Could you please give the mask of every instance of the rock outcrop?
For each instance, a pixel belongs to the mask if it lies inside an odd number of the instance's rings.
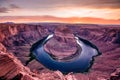
[[[110,80],[120,80],[120,68],[117,68],[116,71],[111,74]]]
[[[22,65],[22,64],[14,55],[9,53],[5,53],[1,51],[0,52],[0,80],[76,80],[75,76],[73,75],[68,75],[64,76],[60,71],[51,72],[50,74],[50,72],[46,73],[38,73],[38,71],[31,72],[29,68]]]
[[[6,50],[5,46],[1,43],[0,44],[0,51],[6,52]]]
[[[13,56],[13,55],[9,53],[5,53],[1,51],[0,52],[0,80],[34,80],[36,79],[32,77],[32,74],[28,68],[23,66],[19,60],[17,60],[17,58]]]
[[[80,49],[81,50],[80,46],[78,45],[75,39],[75,37],[70,29],[66,27],[62,26],[61,26],[57,28],[56,27],[53,37],[49,40],[47,42],[44,46],[45,51],[49,53],[53,57],[58,60],[67,60],[68,57],[68,60],[70,56],[71,57],[76,54],[80,54],[76,52],[78,51],[76,50]]]
[[[28,59],[29,61],[29,52],[32,45],[32,44],[46,36],[52,33],[55,28],[56,27],[60,25],[54,26],[56,25],[50,25],[49,27],[49,23],[47,26],[36,25],[20,24],[0,24],[0,79],[7,80],[8,78],[8,80],[13,78],[13,80],[19,80],[21,77],[21,80],[46,80],[119,80],[119,76],[120,76],[119,72],[120,62],[120,46],[119,42],[120,36],[120,25],[114,26],[116,25],[111,26],[101,25],[88,25],[82,24],[78,25],[66,24],[72,31],[73,33],[78,35],[85,39],[89,40],[95,44],[99,49],[102,53],[102,55],[96,58],[92,67],[88,73],[84,74],[78,73],[73,73],[75,74],[70,73],[67,75],[63,75],[61,72],[57,71],[50,71],[43,66],[43,65],[39,63],[35,60],[29,63],[26,67],[24,66],[27,61]],[[61,35],[63,35],[59,33],[55,33]],[[10,54],[8,53],[12,53],[12,55]],[[14,74],[9,74],[12,73]]]

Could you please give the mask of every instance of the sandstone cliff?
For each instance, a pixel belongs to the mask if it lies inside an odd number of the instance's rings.
[[[30,49],[32,45],[32,44],[41,39],[49,34],[51,34],[56,26],[51,27],[47,26],[34,25],[22,24],[0,24],[0,78],[3,79],[11,79],[15,80],[16,78],[19,80],[44,80],[50,80],[48,79],[57,80],[119,80],[120,78],[119,70],[120,66],[120,41],[120,30],[119,25],[114,27],[113,25],[112,27],[101,25],[74,25],[70,24],[65,26],[68,26],[74,33],[74,34],[78,35],[85,39],[89,40],[95,44],[100,50],[102,53],[102,55],[96,58],[94,63],[92,67],[88,73],[84,74],[78,73],[74,73],[76,74],[71,73],[67,75],[63,75],[61,72],[57,71],[51,71],[46,68],[41,64],[34,60],[31,62],[26,66],[24,66],[29,59]],[[12,72],[12,76],[11,74]]]

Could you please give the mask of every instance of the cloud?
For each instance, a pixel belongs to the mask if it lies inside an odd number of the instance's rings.
[[[10,4],[10,8],[13,9],[20,9],[20,7],[14,4]]]
[[[75,0],[70,2],[73,4],[73,6],[82,7],[96,8],[112,8],[110,9],[114,8],[112,9],[116,8],[120,8],[120,0]],[[74,4],[75,4],[76,5],[74,5]]]
[[[6,3],[12,0],[0,0],[0,5],[4,5],[4,3]]]
[[[119,18],[118,20],[110,19],[95,18],[91,17],[72,17],[64,18],[60,17],[48,16],[4,16],[2,17],[1,15],[0,19],[1,18],[0,22],[5,22],[10,21],[11,23],[11,21],[20,23],[29,22],[56,22],[71,23],[85,23],[100,24],[119,24],[120,22]]]
[[[120,9],[120,0],[94,0],[94,2],[91,2],[90,5],[91,7],[100,8],[107,8],[116,9]],[[90,1],[91,0],[89,0],[89,1]]]
[[[10,4],[8,7],[4,7],[0,6],[0,13],[8,13],[9,11],[13,11],[15,9],[20,9],[20,7],[14,4]]]
[[[9,4],[8,3],[12,0],[0,0],[0,13],[8,13],[8,12],[13,10],[16,9],[20,9],[20,7],[14,4]],[[7,5],[4,4],[6,4],[7,2]]]
[[[31,10],[35,9],[34,10],[38,9],[45,10],[43,9],[50,10],[51,10],[59,8],[84,8],[82,7],[89,8],[97,8],[97,9],[101,8],[99,9],[104,8],[119,9],[120,9],[120,0],[0,0],[0,5],[4,6],[5,8],[4,4],[6,4],[8,6],[10,5],[11,8],[17,8],[21,7],[27,9],[33,9]]]
[[[5,7],[0,7],[0,13],[6,13],[10,10]]]
[[[5,3],[9,1],[10,0],[0,0],[0,13],[8,13],[9,9],[5,6],[4,5]]]
[[[9,9],[11,8],[12,9],[17,9],[21,8],[25,10],[31,10],[35,11],[39,10],[44,11],[49,11],[49,12],[51,11],[58,10],[62,8],[63,9],[64,7],[64,10],[67,10],[71,8],[77,9],[76,8],[80,9],[78,8],[90,8],[95,9],[93,8],[98,9],[102,9],[106,8],[115,9],[120,9],[120,0],[0,0],[0,5],[3,7],[5,7]]]
[[[49,9],[53,10],[54,8],[58,8],[63,7],[64,8],[71,7],[80,8],[84,7],[89,8],[107,8],[116,9],[114,8],[119,9],[120,9],[120,0],[10,0],[13,1],[13,5],[14,3],[18,5],[16,6],[20,6],[27,9],[37,9],[35,8],[42,9],[46,9],[49,10],[47,9],[51,10]]]
[[[39,0],[41,1],[40,5],[41,3],[44,7],[45,4],[45,6],[50,5],[47,7],[51,6],[62,7],[78,7],[79,8],[83,7],[87,7],[90,8],[88,7],[95,8],[120,8],[120,0],[58,0],[60,1],[56,0],[58,1],[54,0],[48,0],[50,1],[46,0],[42,0],[44,1]]]
[[[73,16],[82,17],[93,17],[109,19],[116,19],[120,18],[120,0],[0,0],[0,5],[1,5],[0,9],[0,13],[3,13],[0,16],[29,16],[34,15],[32,16],[37,15],[48,15],[62,17],[69,17]],[[7,13],[3,14],[4,12],[9,12]]]

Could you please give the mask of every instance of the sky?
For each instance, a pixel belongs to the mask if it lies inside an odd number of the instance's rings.
[[[72,23],[87,23],[104,24],[120,24],[120,0],[0,0],[0,22],[14,22],[18,23],[31,22],[55,22]]]

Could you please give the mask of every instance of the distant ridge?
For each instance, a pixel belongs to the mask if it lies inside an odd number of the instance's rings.
[[[13,22],[3,22],[6,24],[16,24]]]

